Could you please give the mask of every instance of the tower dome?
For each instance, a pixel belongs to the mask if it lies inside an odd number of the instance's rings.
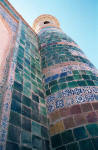
[[[44,15],[40,15],[40,16],[36,18],[33,24],[33,29],[37,32],[39,32],[40,29],[48,26],[53,26],[59,28],[60,26],[60,25],[57,19],[55,19],[57,18],[51,15],[45,14]]]

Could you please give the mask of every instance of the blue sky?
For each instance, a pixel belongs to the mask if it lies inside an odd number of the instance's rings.
[[[74,40],[75,40],[84,52],[90,61],[98,68],[98,16],[98,0],[9,0],[9,1],[23,17],[28,23],[32,26],[34,19],[36,19],[39,15],[44,14],[50,14],[54,16],[59,20],[62,30]]]

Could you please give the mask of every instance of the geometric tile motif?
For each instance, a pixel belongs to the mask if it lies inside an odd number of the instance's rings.
[[[98,100],[98,87],[83,87],[79,88],[66,88],[65,90],[61,91],[58,92],[53,95],[47,97],[46,100],[48,111],[48,113],[52,112],[57,109],[59,108],[63,108],[65,106],[67,107],[72,105],[75,104],[79,104],[85,102],[90,102],[96,100]]]

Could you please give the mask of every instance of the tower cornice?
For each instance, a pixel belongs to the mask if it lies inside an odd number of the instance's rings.
[[[59,22],[56,18],[56,17],[53,16],[48,14],[45,14],[41,15],[35,19],[33,24],[33,28],[37,33],[41,28],[45,27],[50,26],[56,26],[54,27],[60,28],[60,26]],[[46,21],[46,25],[45,23]]]

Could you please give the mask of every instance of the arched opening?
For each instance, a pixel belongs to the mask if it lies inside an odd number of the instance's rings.
[[[44,24],[49,24],[50,22],[49,21],[45,21]]]

